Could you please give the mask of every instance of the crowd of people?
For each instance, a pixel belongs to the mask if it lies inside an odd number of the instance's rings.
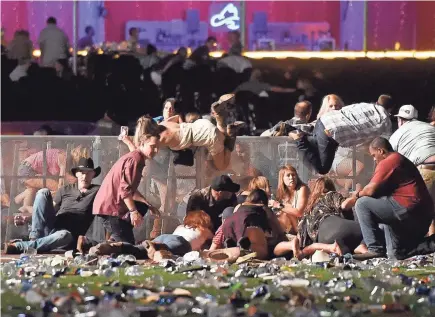
[[[217,260],[234,261],[245,254],[262,259],[284,256],[302,259],[318,251],[340,255],[350,253],[358,260],[383,257],[402,259],[414,255],[435,252],[434,202],[435,198],[435,121],[433,108],[428,122],[418,121],[418,111],[411,105],[403,105],[397,113],[397,131],[391,114],[396,112],[392,97],[383,93],[375,102],[361,102],[348,105],[337,94],[329,94],[321,98],[321,91],[313,85],[322,86],[322,75],[318,70],[294,80],[291,68],[286,71],[287,84],[269,84],[263,81],[263,73],[241,56],[242,46],[237,31],[229,34],[232,45],[228,55],[217,61],[209,56],[217,40],[211,36],[188,57],[186,49],[180,48],[177,53],[161,60],[152,44],[140,49],[137,29],[131,28],[127,48],[130,54],[119,57],[125,64],[117,64],[103,77],[97,67],[87,73],[101,92],[112,89],[133,95],[140,90],[138,82],[149,82],[147,94],[155,93],[156,101],[165,96],[162,115],[153,118],[144,114],[140,106],[123,114],[138,117],[132,138],[120,124],[126,121],[111,107],[105,107],[104,117],[98,121],[94,135],[115,135],[122,131],[119,139],[127,145],[129,152],[118,159],[105,174],[101,185],[94,185],[91,181],[101,173],[101,167],[95,167],[86,147],[78,146],[66,151],[54,148],[29,154],[19,165],[18,174],[23,191],[13,198],[21,213],[13,218],[16,226],[31,224],[28,239],[21,241],[7,241],[5,247],[5,253],[21,253],[31,247],[40,252],[48,252],[60,248],[99,255],[128,253],[140,258],[156,260],[183,255],[191,251],[201,251],[202,256]],[[195,150],[198,146],[205,148],[209,156],[207,162],[216,173],[209,187],[196,189],[189,195],[182,222],[171,234],[159,232],[151,240],[137,241],[132,230],[141,226],[148,211],[158,221],[165,208],[167,185],[156,176],[162,206],[157,207],[139,191],[139,185],[146,172],[145,166],[150,163],[161,148],[169,148],[177,165],[193,166]],[[233,152],[241,152],[237,145],[237,135],[261,133],[262,137],[284,137],[295,143],[306,163],[314,172],[311,181],[305,185],[294,166],[286,164],[279,169],[277,187],[272,189],[269,179],[249,166],[243,166],[248,177],[239,183],[223,172],[231,168]],[[41,70],[49,71],[64,82],[72,79],[67,60],[69,53],[68,39],[56,25],[56,19],[50,17],[38,40],[41,51]],[[8,59],[17,62],[7,73],[8,81],[35,88],[31,69],[40,67],[32,63],[32,45],[27,31],[17,31],[5,54]],[[259,106],[267,93],[299,93],[293,115],[283,121],[283,112]],[[97,241],[86,234],[95,217],[107,233],[105,241]],[[372,174],[363,159],[352,157],[354,148],[370,157],[376,165]],[[45,163],[50,176],[63,176],[66,181],[48,178],[44,183],[40,177]],[[80,40],[81,47],[92,44],[93,29],[87,28],[86,37]],[[215,86],[213,80],[204,82],[213,72],[222,85]],[[42,127],[37,134],[53,134],[49,127]],[[155,115],[162,110],[147,111]]]
[[[105,176],[101,186],[92,185],[92,179],[100,173],[100,167],[95,168],[92,160],[75,148],[76,159],[71,173],[78,181],[60,188],[52,199],[50,189],[43,188],[37,192],[33,206],[15,219],[16,225],[31,222],[29,241],[6,242],[5,253],[20,253],[30,247],[44,253],[57,248],[74,248],[80,252],[100,255],[129,253],[141,258],[159,260],[193,251],[202,251],[201,256],[232,261],[249,253],[262,260],[280,256],[306,258],[318,250],[339,255],[351,253],[355,259],[362,260],[381,257],[403,259],[412,255],[435,252],[434,217],[435,179],[435,123],[419,121],[417,110],[411,105],[403,105],[396,115],[399,128],[393,133],[392,115],[393,99],[388,95],[381,95],[376,102],[360,103],[346,106],[338,95],[328,95],[324,97],[315,121],[309,122],[313,109],[311,102],[305,101],[296,103],[294,118],[277,123],[273,128],[264,132],[265,137],[282,136],[294,140],[308,163],[318,175],[305,185],[292,165],[280,167],[276,191],[271,188],[268,178],[261,175],[250,176],[248,184],[241,186],[226,174],[217,175],[208,187],[194,190],[189,196],[183,222],[171,234],[162,233],[150,240],[136,241],[132,229],[141,226],[147,212],[158,218],[162,213],[137,190],[147,161],[152,159],[163,146],[177,154],[178,164],[190,165],[193,156],[186,161],[186,153],[197,147],[206,147],[216,171],[223,170],[230,164],[228,153],[234,152],[238,128],[243,126],[245,122],[236,122],[230,115],[235,106],[234,95],[228,94],[222,96],[210,106],[210,115],[204,119],[197,113],[183,114],[176,111],[174,99],[169,99],[163,104],[163,116],[153,118],[145,116],[139,119],[132,140],[126,133],[119,136],[131,151],[120,158]],[[354,146],[366,151],[374,160],[376,167],[369,180],[350,191],[339,191],[328,174],[337,158],[342,165],[343,157],[339,155],[340,149],[347,151]],[[99,217],[107,235],[107,241],[96,241],[85,235],[93,217]],[[63,153],[53,153],[53,169],[61,157]],[[26,162],[21,169],[31,176],[31,165]],[[27,180],[28,191],[35,192]]]
[[[209,37],[189,55],[189,49],[182,47],[174,54],[160,52],[150,43],[145,43],[141,40],[137,29],[131,29],[129,38],[115,50],[102,48],[104,52],[94,46],[94,30],[90,27],[85,28],[86,36],[79,41],[80,49],[87,49],[87,57],[79,56],[77,74],[71,71],[71,49],[67,49],[71,43],[57,23],[56,18],[50,17],[36,42],[32,43],[26,30],[18,30],[8,44],[2,38],[2,103],[10,106],[2,114],[3,120],[10,121],[22,120],[45,121],[51,120],[96,122],[107,112],[117,124],[134,126],[137,118],[145,114],[156,116],[160,111],[161,102],[175,96],[179,109],[184,113],[195,111],[205,116],[210,104],[223,94],[234,93],[238,106],[232,114],[238,119],[246,122],[245,135],[259,135],[292,112],[290,105],[305,100],[312,102],[314,114],[318,112],[322,97],[327,93],[334,92],[339,95],[348,103],[367,99],[372,100],[386,90],[403,104],[410,103],[422,110],[434,99],[431,60],[420,61],[416,60],[390,61],[362,60],[355,61],[339,59],[324,61],[317,59],[304,60],[294,59],[250,59],[239,55],[243,49],[238,32],[228,33],[231,49],[220,58],[214,58],[209,55],[217,46],[216,37]],[[42,55],[36,58],[32,55],[33,47],[39,47]],[[38,112],[33,105],[38,101]]]

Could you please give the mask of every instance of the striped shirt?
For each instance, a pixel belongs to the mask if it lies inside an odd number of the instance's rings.
[[[392,131],[392,126],[389,114],[385,108],[377,104],[365,103],[360,103],[344,107],[340,110],[334,110],[324,114],[320,119],[329,135],[342,147],[350,147],[369,142],[375,138],[382,135],[389,137]]]

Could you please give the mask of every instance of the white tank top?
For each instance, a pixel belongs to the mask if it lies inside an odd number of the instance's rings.
[[[185,225],[181,225],[177,227],[173,233],[175,235],[181,236],[189,242],[199,238],[201,234],[201,233],[199,230],[187,227],[183,226]]]

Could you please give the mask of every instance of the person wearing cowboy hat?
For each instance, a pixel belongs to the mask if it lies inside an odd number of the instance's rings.
[[[94,200],[100,186],[92,184],[92,180],[102,172],[100,167],[94,168],[94,161],[90,158],[81,158],[76,166],[71,169],[71,173],[77,178],[77,182],[72,184],[65,185],[58,190],[53,198],[49,189],[45,188],[38,191],[35,200],[31,214],[27,216],[19,216],[14,219],[16,225],[21,225],[28,221],[31,216],[32,228],[29,235],[30,241],[18,241],[5,243],[5,254],[20,254],[29,248],[33,248],[39,252],[46,252],[60,248],[67,248],[76,244],[78,236],[85,235],[93,220],[92,209]]]

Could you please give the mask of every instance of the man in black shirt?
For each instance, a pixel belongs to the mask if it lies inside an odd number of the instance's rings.
[[[216,231],[222,223],[222,219],[219,217],[225,208],[230,207],[235,207],[237,204],[237,198],[235,194],[240,190],[240,185],[233,182],[229,176],[225,175],[221,175],[213,179],[211,186],[199,190],[195,190],[191,195],[188,200],[186,212],[201,210],[207,213],[210,217],[213,223],[214,231]]]
[[[22,241],[5,244],[5,254],[19,254],[23,252],[28,248],[33,248],[40,252],[46,252],[58,248],[73,246],[77,243],[78,236],[85,235],[93,220],[92,209],[94,199],[100,186],[91,184],[93,178],[99,175],[101,171],[100,167],[94,168],[94,164],[92,158],[80,158],[78,166],[71,169],[71,173],[77,178],[77,183],[64,186],[58,190],[53,200],[49,190],[45,188],[38,191],[35,200],[31,217],[32,221],[32,228],[29,235],[30,241]],[[14,222],[18,222],[16,218]]]
[[[203,64],[208,62],[209,58],[209,54],[212,49],[216,46],[217,41],[215,37],[208,37],[204,45],[200,46],[191,53],[190,59],[194,61],[197,65]]]

